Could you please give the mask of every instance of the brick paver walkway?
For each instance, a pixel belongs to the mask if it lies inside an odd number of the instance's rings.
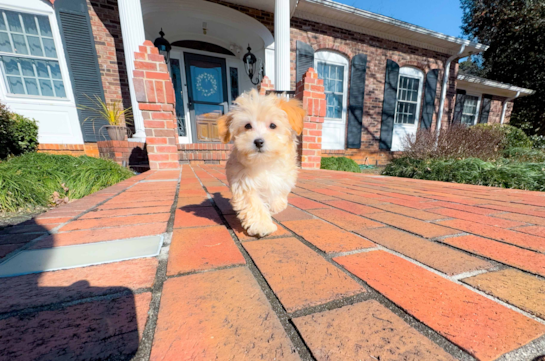
[[[545,353],[545,194],[540,193],[326,171],[302,171],[288,209],[274,217],[280,227],[277,232],[261,240],[245,235],[228,201],[230,194],[222,166],[184,166],[182,171],[147,172],[0,233],[0,266],[21,253],[53,248],[53,252],[70,246],[95,243],[104,245],[105,250],[114,240],[163,235],[164,242],[158,257],[149,257],[0,279],[0,360],[70,360],[124,359],[149,360],[485,360],[536,360]]]

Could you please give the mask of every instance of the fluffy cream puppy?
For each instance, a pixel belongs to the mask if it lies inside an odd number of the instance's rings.
[[[233,139],[234,147],[226,165],[226,172],[232,195],[231,203],[248,235],[262,237],[274,232],[277,228],[270,215],[283,211],[288,205],[287,197],[297,180],[297,136],[302,132],[305,113],[298,100],[292,99],[288,101],[275,95],[260,96],[255,89],[238,97],[232,110],[218,120],[218,127],[221,140],[226,143]]]

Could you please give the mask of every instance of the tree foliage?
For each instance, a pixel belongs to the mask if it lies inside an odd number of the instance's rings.
[[[483,67],[481,75],[489,79],[512,84],[535,90],[536,94],[516,100],[511,119],[511,124],[520,127],[529,135],[545,135],[545,0],[461,0],[461,6],[464,12],[462,31],[472,39],[490,45],[489,49],[483,54]]]

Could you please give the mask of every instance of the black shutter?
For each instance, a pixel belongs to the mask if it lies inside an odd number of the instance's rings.
[[[435,104],[436,92],[439,70],[437,69],[433,69],[428,72],[426,77],[425,88],[425,94],[423,108],[421,123],[421,129],[430,129],[432,124],[433,116],[435,109]]]
[[[390,150],[392,142],[394,120],[397,95],[397,91],[399,76],[399,65],[395,62],[388,59],[386,64],[385,83],[382,116],[379,149],[383,149]]]
[[[483,97],[482,101],[483,103],[479,121],[480,124],[487,124],[488,122],[489,115],[492,101],[492,96],[490,95],[484,94]]]
[[[352,149],[361,149],[361,138],[364,97],[366,73],[367,55],[363,54],[357,54],[352,59],[349,96],[348,115],[347,142],[347,148]]]
[[[309,68],[314,67],[314,51],[312,47],[308,44],[301,41],[297,41],[296,46],[296,83],[300,81]]]
[[[456,100],[452,123],[455,124],[460,124],[461,122],[462,114],[465,101],[466,90],[457,89],[456,98]]]
[[[84,105],[93,107],[93,103],[84,95],[93,98],[98,95],[104,102],[104,91],[102,86],[101,77],[88,11],[86,0],[56,0],[54,4],[64,47],[76,104],[78,107]],[[109,123],[104,119],[90,120],[84,123],[85,118],[96,115],[87,110],[77,109],[83,135],[84,142],[95,142],[105,139],[97,133],[101,127]],[[101,133],[107,137],[107,133],[104,129]]]

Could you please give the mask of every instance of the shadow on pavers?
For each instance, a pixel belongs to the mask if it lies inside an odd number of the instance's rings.
[[[135,296],[131,290],[125,287],[93,287],[87,280],[79,278],[76,269],[18,276],[14,277],[0,278],[0,360],[56,360],[127,360],[132,358],[138,349],[139,343]],[[0,230],[0,250],[11,249],[0,257],[0,263],[6,260],[10,253],[19,249],[38,237],[50,235],[47,229],[31,221],[21,225]],[[55,287],[56,284],[71,284],[65,287]]]

